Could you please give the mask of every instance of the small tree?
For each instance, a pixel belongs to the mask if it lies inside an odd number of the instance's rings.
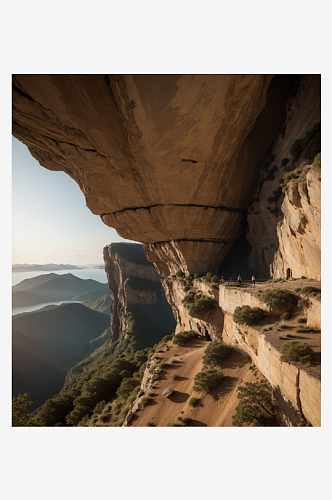
[[[185,275],[182,270],[178,270],[176,273],[176,276],[182,278],[186,277],[185,276]]]
[[[231,349],[225,344],[221,341],[217,341],[209,344],[209,346],[205,349],[203,358],[202,359],[204,365],[216,365],[221,364],[222,360],[230,353]]]
[[[271,307],[275,306],[281,308],[287,307],[294,303],[295,299],[292,293],[287,290],[278,288],[276,289],[271,289],[266,291],[263,295],[261,301]]]
[[[199,316],[212,310],[216,307],[217,304],[215,300],[209,297],[203,296],[203,297],[196,301],[192,304],[191,305],[189,309],[189,315],[194,317],[195,316]]]
[[[243,386],[239,386],[237,390],[237,396],[240,401],[236,408],[236,412],[232,419],[232,426],[236,426],[240,427],[245,426],[267,426],[269,419],[274,418],[276,414],[274,406],[272,402],[272,393],[271,386],[262,380],[253,383],[245,382]]]
[[[314,352],[312,348],[305,342],[293,341],[287,341],[282,347],[282,356],[280,357],[280,361],[285,362],[295,361],[296,362],[306,363],[310,362],[311,356]]]
[[[207,282],[211,282],[212,278],[214,277],[213,273],[209,272],[205,274],[204,281]]]
[[[198,334],[192,330],[188,331],[186,331],[180,332],[174,336],[173,340],[173,344],[178,345],[182,345],[197,337]]]
[[[234,312],[233,317],[234,322],[241,325],[245,324],[249,325],[253,324],[258,321],[264,317],[264,313],[262,310],[257,307],[253,308],[247,305],[243,305],[245,306],[240,306],[236,307]]]
[[[18,426],[21,427],[45,427],[45,424],[40,418],[31,416],[26,413],[33,403],[34,402],[28,401],[28,395],[26,392],[24,395],[20,394],[16,397],[13,397],[12,402],[12,426],[14,427]]]
[[[214,368],[211,368],[203,372],[196,374],[194,378],[194,383],[193,390],[196,392],[208,391],[219,385],[223,379],[223,375]]]

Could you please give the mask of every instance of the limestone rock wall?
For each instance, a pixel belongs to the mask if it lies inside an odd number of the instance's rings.
[[[314,298],[315,297],[310,297],[309,302],[309,306],[307,310],[307,324],[312,327],[317,328],[321,328],[321,301]]]
[[[274,198],[285,173],[298,167],[304,159],[300,158],[293,164],[290,152],[291,147],[295,140],[303,138],[306,132],[310,130],[314,124],[321,120],[320,75],[302,76],[297,92],[295,88],[287,104],[287,114],[284,124],[277,137],[270,153],[275,157],[266,171],[263,162],[257,187],[252,197],[248,211],[247,222],[248,220],[247,239],[252,247],[249,257],[248,264],[258,278],[270,277],[270,267],[277,255],[280,240],[278,226],[283,217],[283,206],[284,194],[275,202],[268,200]],[[298,257],[298,250],[302,242],[298,242],[293,249],[289,248],[289,257],[294,262]],[[316,243],[309,238],[304,245],[310,248],[313,244],[317,247]],[[315,253],[314,259],[318,260],[315,250],[308,248],[311,255]],[[279,263],[280,271],[279,275],[286,277]],[[288,158],[288,163],[282,167],[282,161]],[[313,196],[318,200],[318,192]],[[308,276],[309,272],[301,274]],[[318,261],[315,268],[317,269]]]
[[[127,260],[116,251],[116,245],[110,245],[105,247],[103,252],[106,272],[109,285],[110,293],[112,297],[111,312],[111,326],[110,343],[123,339],[125,334],[124,333],[128,328],[129,324],[126,318],[126,306],[132,304],[142,304],[146,305],[151,304],[166,303],[166,298],[161,285],[155,289],[137,290],[131,287],[126,280],[131,277],[138,278],[151,281],[156,283],[160,283],[160,278],[153,265],[147,261],[144,265]]]
[[[248,354],[253,362],[267,379],[273,388],[275,393],[280,395],[281,399],[278,403],[289,425],[298,425],[301,421],[302,414],[314,426],[321,426],[321,406],[320,401],[321,385],[320,380],[310,375],[303,369],[288,363],[280,363],[280,353],[265,339],[265,335],[254,328],[235,324],[232,316],[236,307],[246,304],[266,310],[265,304],[261,303],[258,298],[254,297],[250,300],[250,293],[230,290],[225,287],[220,287],[219,304],[225,316],[223,335],[223,341]]]
[[[172,308],[174,316],[177,322],[176,333],[183,331],[193,330],[202,335],[213,340],[216,340],[223,330],[223,321],[224,319],[222,310],[217,306],[215,310],[206,314],[203,319],[195,318],[191,317],[185,305],[182,301],[187,293],[184,291],[184,287],[179,280],[163,280],[163,286],[167,300]],[[205,295],[214,299],[217,300],[217,294],[211,290],[209,286],[194,280],[194,285],[193,289],[198,292],[200,291]]]
[[[289,269],[293,277],[299,278],[303,276],[320,280],[321,276],[321,181],[320,179],[321,173],[320,169],[307,166],[297,180],[290,181],[281,208],[285,218],[278,224],[277,231],[279,242],[279,247],[271,267],[271,272],[274,278],[285,277]]]
[[[100,215],[105,224],[115,228],[120,236],[147,244],[149,259],[158,247],[152,262],[160,261],[157,267],[167,270],[169,253],[173,253],[176,266],[190,272],[216,270],[219,263],[243,230],[247,205],[257,181],[257,156],[263,146],[247,139],[266,103],[266,98],[272,75],[14,75],[13,80],[13,135],[28,146],[31,153],[42,165],[51,170],[63,170],[77,182],[92,213]],[[163,252],[166,256],[160,262]]]
[[[177,323],[176,333],[182,330],[187,330],[191,329],[202,335],[207,333],[212,340],[217,340],[221,332],[223,341],[227,343],[244,355],[250,357],[252,361],[271,384],[280,410],[283,415],[286,425],[293,426],[301,425],[303,417],[314,426],[320,426],[320,390],[321,384],[319,380],[305,371],[305,368],[300,368],[292,364],[280,362],[280,352],[267,341],[264,334],[260,332],[261,328],[246,327],[237,325],[233,320],[233,314],[236,307],[246,305],[263,309],[267,314],[274,315],[284,312],[276,309],[271,309],[261,302],[259,298],[244,290],[220,285],[219,291],[211,289],[210,285],[194,280],[192,289],[196,292],[200,291],[207,296],[213,297],[217,300],[218,305],[213,313],[209,313],[202,319],[191,318],[182,300],[187,292],[183,291],[183,285],[178,279],[171,282],[163,280],[166,296],[172,307]],[[318,307],[314,302],[310,306],[312,310],[311,317],[308,313],[308,324],[314,321],[319,322],[316,327],[320,327]]]

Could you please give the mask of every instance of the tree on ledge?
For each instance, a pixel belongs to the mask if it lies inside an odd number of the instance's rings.
[[[232,419],[232,426],[242,427],[243,426],[277,426],[276,419],[277,413],[272,401],[272,390],[270,385],[262,380],[255,382],[245,382],[243,386],[238,387],[238,392],[237,396],[240,401],[236,408],[236,412]],[[249,368],[252,369],[255,376],[257,379],[256,369],[252,367]]]

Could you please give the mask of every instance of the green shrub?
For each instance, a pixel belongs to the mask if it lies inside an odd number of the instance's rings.
[[[299,323],[306,323],[307,322],[306,318],[298,318],[297,321]]]
[[[218,290],[219,288],[219,286],[215,284],[212,284],[211,287],[211,289],[215,289]]]
[[[119,417],[121,419],[125,419],[126,416],[129,410],[129,406],[126,406],[126,407],[122,409],[120,414]]]
[[[182,345],[197,337],[198,335],[197,333],[192,330],[188,331],[185,331],[177,333],[173,339],[173,344],[178,345]]]
[[[315,156],[313,164],[313,167],[317,168],[321,168],[321,153],[319,153]]]
[[[275,176],[274,174],[278,169],[279,168],[275,165],[270,169],[268,170],[265,179],[265,181],[270,181],[274,180]]]
[[[287,320],[290,319],[291,315],[291,313],[290,312],[286,312],[284,313],[279,317],[283,320]]]
[[[182,303],[184,303],[185,304],[194,302],[194,297],[188,294],[182,299]]]
[[[182,424],[183,422],[186,426],[191,420],[191,418],[189,417],[182,417]]]
[[[302,364],[305,364],[310,365],[311,363],[311,356],[309,355],[305,355],[307,356],[303,356],[299,358],[299,362]]]
[[[309,307],[309,302],[307,298],[301,298],[298,302],[298,307],[302,308],[306,308]]]
[[[99,416],[99,420],[102,422],[106,422],[108,419],[108,415],[104,414],[103,414]]]
[[[149,369],[149,370],[150,375],[157,367],[156,363],[155,365],[152,365]]]
[[[117,399],[113,405],[112,408],[112,413],[115,417],[120,411],[120,409],[123,404],[123,400]]]
[[[144,408],[147,406],[151,399],[149,396],[143,396],[140,401],[139,405]]]
[[[214,276],[211,278],[211,282],[215,283],[219,283],[219,279],[218,276],[214,275],[216,276]]]
[[[185,275],[182,270],[178,270],[176,273],[176,277],[183,278],[185,277]]]
[[[201,278],[201,274],[199,273],[195,273],[194,275],[194,279],[197,279]]]
[[[307,279],[307,277],[305,276],[301,276],[301,279]]]
[[[279,359],[283,362],[288,362],[293,361],[297,362],[305,356],[311,355],[313,352],[312,348],[305,342],[293,341],[289,341],[282,346],[282,355]]]
[[[194,378],[194,383],[193,390],[196,392],[208,391],[219,385],[223,379],[223,375],[219,372],[213,368],[211,368],[203,372],[196,374]]]
[[[190,305],[189,311],[189,315],[192,316],[200,316],[212,310],[216,307],[217,304],[215,300],[209,297],[203,296],[202,297]]]
[[[240,306],[236,307],[234,312],[233,317],[234,322],[241,325],[245,324],[250,325],[260,320],[264,317],[264,311],[257,307],[253,308],[247,305],[243,305],[245,306]]]
[[[189,400],[189,406],[191,407],[195,407],[195,406],[199,400],[199,398],[193,397]]]
[[[149,421],[146,423],[146,426],[151,427],[155,427],[155,424],[153,422]]]
[[[211,366],[221,364],[222,360],[230,353],[231,349],[225,344],[221,341],[214,341],[216,342],[211,342],[205,350],[204,355],[202,359],[204,365]]]
[[[105,400],[98,402],[93,411],[93,413],[97,414],[101,413],[103,409],[106,404],[106,401]]]
[[[275,306],[280,308],[287,307],[294,303],[294,297],[292,293],[287,290],[278,288],[276,289],[271,289],[266,291],[262,296],[262,302],[266,304],[271,307]]]
[[[209,272],[203,277],[203,278],[205,282],[211,282],[212,278],[214,277],[213,273]]]
[[[300,157],[302,153],[303,149],[301,145],[301,139],[297,139],[293,144],[291,147],[290,152],[293,158],[293,162],[296,162]]]
[[[286,184],[292,180],[294,178],[295,174],[293,171],[289,171],[291,172],[286,172],[283,177],[283,180],[285,184]]]
[[[296,289],[295,287],[295,292],[298,293],[301,291],[301,288],[297,287]]]
[[[191,287],[187,285],[184,287],[184,291],[187,292],[190,288]]]
[[[166,362],[162,362],[158,364],[158,368],[163,369],[167,367],[168,366],[170,365]]]
[[[321,290],[316,287],[311,286],[307,286],[302,288],[300,294],[303,295],[308,296],[312,294],[317,294],[321,292]]]

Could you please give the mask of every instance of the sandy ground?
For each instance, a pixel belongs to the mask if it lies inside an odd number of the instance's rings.
[[[251,360],[242,356],[233,350],[224,361],[221,368],[216,368],[223,373],[224,378],[219,387],[208,394],[204,393],[197,394],[193,392],[194,377],[202,368],[202,357],[208,344],[205,340],[195,339],[182,347],[174,346],[169,341],[170,350],[161,354],[163,361],[170,361],[174,358],[177,362],[164,369],[153,392],[153,399],[145,408],[138,411],[129,426],[145,426],[149,420],[156,426],[165,426],[169,423],[178,422],[177,417],[189,417],[193,420],[186,426],[230,426],[238,402],[237,395],[237,387],[246,381],[252,382],[256,379],[248,368],[251,364]],[[161,394],[168,387],[174,388],[174,392],[168,399]],[[189,406],[189,401],[192,396],[201,398],[194,408]],[[176,373],[179,379],[174,381],[171,376]]]

